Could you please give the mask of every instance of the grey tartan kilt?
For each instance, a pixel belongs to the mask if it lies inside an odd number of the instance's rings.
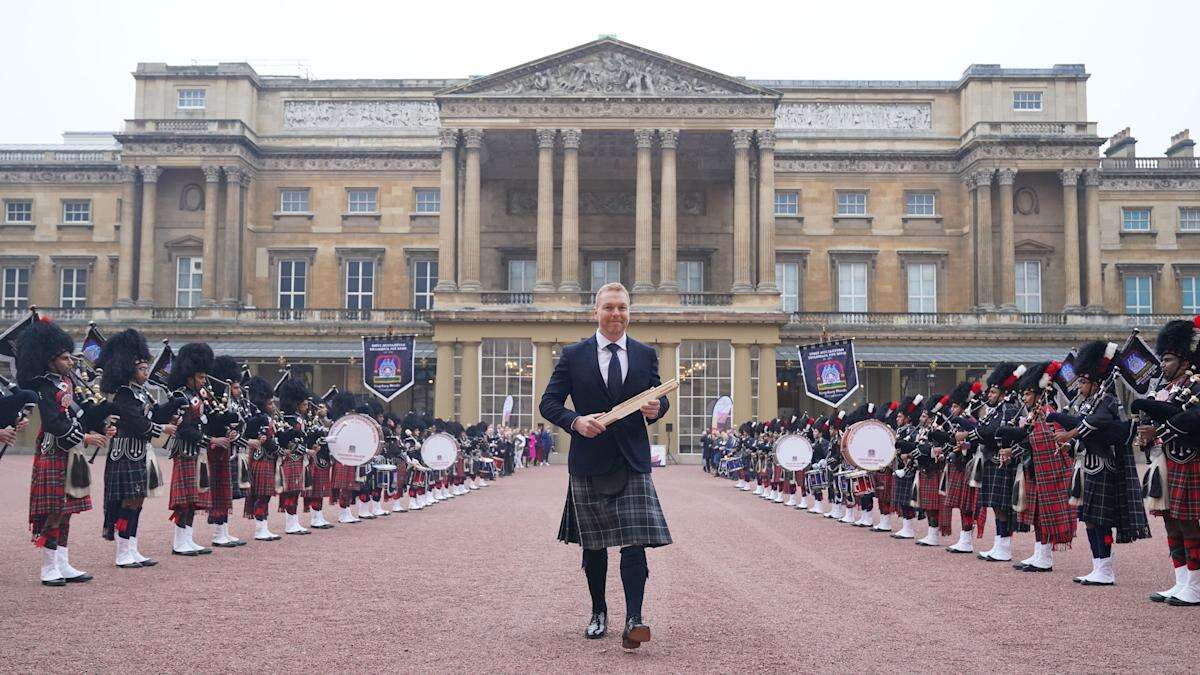
[[[1124,482],[1116,471],[1105,468],[1095,474],[1084,473],[1082,495],[1078,510],[1079,520],[1093,526],[1106,527],[1116,527],[1118,523],[1118,514],[1121,504],[1121,499]]]
[[[106,503],[128,499],[143,498],[147,496],[147,474],[145,457],[139,460],[132,460],[123,455],[119,459],[114,460],[106,456],[106,461],[104,473],[104,499]]]
[[[563,513],[557,538],[566,543],[578,543],[585,549],[601,549],[609,547],[639,546],[656,547],[671,544],[672,540],[651,476],[630,471],[628,481],[623,492],[615,497],[605,497],[595,490],[590,477],[570,476]]]
[[[1012,509],[1012,494],[1016,471],[1015,465],[1011,462],[1004,466],[1000,466],[985,458],[983,462],[979,504],[981,508],[987,507],[1007,511]]]
[[[893,482],[892,503],[897,509],[910,507],[910,502],[914,497],[914,486],[916,473],[915,469],[910,471],[905,471],[905,477],[893,476]]]

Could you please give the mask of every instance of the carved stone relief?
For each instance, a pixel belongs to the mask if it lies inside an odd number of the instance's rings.
[[[568,62],[551,65],[543,69],[491,86],[485,85],[478,89],[466,88],[467,93],[512,96],[579,95],[672,96],[697,96],[728,95],[738,93],[709,78],[702,79],[677,68],[673,68],[641,56],[616,50],[601,50]]]
[[[579,211],[581,215],[616,216],[635,216],[636,196],[633,192],[580,192],[579,197]],[[525,216],[537,214],[537,196],[535,191],[514,189],[508,191],[506,197],[506,210],[509,215]],[[677,209],[678,215],[706,215],[706,202],[705,193],[701,190],[685,190],[678,193]],[[659,198],[655,193],[652,206],[655,214],[659,213]],[[556,213],[561,213],[561,204],[555,204]]]
[[[437,128],[439,124],[437,104],[431,101],[385,100],[293,100],[284,102],[284,129],[348,129]]]
[[[744,118],[748,117],[769,118],[774,114],[774,103],[757,101],[733,102],[653,102],[631,101],[581,101],[559,100],[537,101],[484,101],[441,99],[441,113],[443,118],[470,118],[511,116],[536,118],[540,117],[657,118],[701,117],[722,118]]]
[[[1107,190],[1169,190],[1200,191],[1200,178],[1112,178],[1102,177],[1101,188]]]
[[[262,163],[262,169],[267,170],[420,170],[435,171],[439,169],[440,160],[436,158],[397,158],[375,157],[316,158],[292,157],[290,158],[267,158]]]
[[[777,129],[868,130],[931,130],[931,103],[837,103],[813,102],[808,103],[783,103],[778,106],[775,116]]]
[[[1039,199],[1037,193],[1031,188],[1023,187],[1016,190],[1013,201],[1014,210],[1021,215],[1032,215],[1040,212]]]
[[[775,172],[806,173],[855,172],[870,173],[904,172],[927,173],[950,173],[956,170],[957,162],[950,160],[846,158],[794,159],[776,157],[775,164]]]
[[[199,211],[203,209],[204,205],[204,193],[200,186],[196,184],[188,184],[181,190],[179,207],[181,211]]]
[[[115,169],[111,171],[76,171],[30,170],[0,170],[0,183],[24,184],[31,183],[122,183],[122,173]]]

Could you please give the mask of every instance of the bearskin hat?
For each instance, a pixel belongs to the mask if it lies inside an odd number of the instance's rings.
[[[896,412],[903,413],[911,420],[916,418],[925,400],[924,396],[920,394],[916,394],[903,397]]]
[[[299,378],[290,378],[280,386],[277,393],[281,411],[287,413],[295,413],[300,404],[311,396],[311,394]]]
[[[1085,375],[1097,383],[1107,378],[1114,364],[1114,358],[1119,347],[1116,343],[1101,341],[1092,341],[1083,345],[1078,351],[1073,363],[1074,368],[1077,375]]]
[[[973,383],[968,381],[963,381],[954,388],[949,395],[950,399],[949,403],[956,404],[965,409],[981,387],[978,382]]]
[[[32,380],[46,372],[51,361],[64,353],[74,353],[74,341],[69,335],[45,316],[31,322],[27,329],[21,334],[17,345],[16,366],[18,385],[23,388],[31,388]]]
[[[876,406],[872,403],[864,403],[845,416],[845,425],[848,426],[872,418],[874,414]]]
[[[335,420],[354,411],[356,404],[356,399],[353,393],[347,392],[339,392],[333,399],[330,405],[329,418]]]
[[[214,357],[211,347],[206,343],[190,343],[183,346],[177,353],[168,381],[168,386],[173,390],[184,386],[188,378],[198,373],[210,373],[213,367]]]
[[[1195,365],[1200,365],[1200,315],[1191,320],[1173,320],[1166,323],[1158,333],[1155,346],[1155,352],[1160,358],[1169,353],[1176,355]]]
[[[1059,361],[1045,361],[1034,364],[1028,368],[1015,385],[1015,390],[1019,392],[1032,391],[1038,391],[1048,388],[1052,383],[1061,365]]]
[[[105,342],[95,364],[102,372],[100,387],[104,393],[114,393],[122,386],[127,384],[134,378],[137,363],[149,363],[151,358],[146,339],[142,334],[133,329],[128,329],[114,335]]]
[[[266,404],[273,397],[272,385],[261,377],[256,376],[249,379],[244,386],[246,394],[252,404],[260,408],[265,408]]]
[[[997,387],[1003,391],[1008,391],[1012,390],[1018,380],[1026,371],[1026,366],[1009,362],[1000,362],[989,374],[986,381],[986,385],[989,389],[993,387]]]
[[[213,377],[223,381],[236,384],[240,382],[242,375],[242,366],[233,357],[226,355],[222,355],[215,358],[208,374]]]
[[[930,415],[941,414],[948,414],[949,410],[950,398],[948,394],[933,394],[925,402],[924,411]]]

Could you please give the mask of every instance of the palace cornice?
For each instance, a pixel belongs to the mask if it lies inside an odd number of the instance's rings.
[[[891,152],[803,152],[776,150],[775,169],[777,173],[879,173],[898,172],[955,173],[958,169],[958,163],[953,153]]]
[[[762,118],[770,127],[774,125],[775,104],[773,100],[734,100],[712,99],[683,101],[660,99],[619,100],[555,97],[532,100],[460,99],[443,98],[439,101],[443,126],[453,118],[490,118],[503,117],[546,118],[664,118],[692,117],[725,119],[734,118]]]
[[[79,166],[35,167],[24,166],[20,167],[0,166],[0,183],[7,184],[49,183],[58,184],[118,184],[123,182],[123,173],[119,166],[114,165],[103,168]]]
[[[1100,187],[1101,191],[1200,191],[1200,177],[1113,177],[1102,173]]]

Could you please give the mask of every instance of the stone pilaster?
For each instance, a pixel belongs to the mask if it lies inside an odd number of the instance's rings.
[[[774,162],[775,134],[773,130],[762,129],[756,132],[759,151],[758,215],[759,271],[757,290],[761,292],[779,292],[775,276],[775,228],[774,205],[775,183]],[[760,384],[760,402],[762,390]],[[772,414],[767,420],[776,416]]]
[[[660,212],[660,278],[659,291],[666,293],[677,293],[679,289],[677,274],[677,163],[677,150],[679,130],[675,129],[658,129],[661,147]]]
[[[535,341],[534,379],[533,392],[544,392],[547,386],[553,369],[553,353],[554,342]],[[534,426],[538,423],[550,423],[540,414],[539,406],[535,405],[533,420]]]
[[[217,262],[218,196],[221,180],[221,169],[217,166],[208,165],[201,167],[205,177],[203,240],[202,260],[203,258],[202,297],[202,306],[214,306],[218,297],[217,282]]]
[[[139,166],[143,181],[143,188],[141,234],[139,257],[138,293],[137,304],[141,306],[153,306],[154,302],[153,294],[156,253],[155,244],[155,236],[157,181],[161,171],[160,167],[152,165]]]
[[[464,254],[460,274],[460,291],[477,292],[481,290],[480,269],[480,219],[481,193],[480,152],[483,140],[483,129],[465,129],[463,134],[466,151],[464,219],[464,230],[461,245]],[[474,404],[478,409],[478,396]]]
[[[228,166],[224,168],[226,180],[226,217],[225,221],[224,264],[221,269],[223,278],[222,287],[222,304],[228,307],[240,306],[242,221],[242,205],[244,189],[249,186],[250,176],[246,171],[236,166]],[[206,268],[203,271],[204,278],[217,275],[219,270]]]
[[[461,386],[460,413],[460,423],[472,424],[480,420],[480,341],[463,343],[463,352]]]
[[[991,192],[994,170],[988,169],[975,173],[973,182],[976,197],[975,222],[978,283],[978,293],[977,304],[979,310],[988,311],[994,309],[994,286],[995,282],[992,222]]]
[[[754,290],[751,282],[750,225],[749,150],[752,131],[747,129],[736,129],[731,132],[734,151],[733,216],[733,281],[731,289],[734,292],[748,292]]]
[[[439,242],[438,267],[438,281],[434,292],[453,292],[457,290],[455,237],[456,233],[457,179],[457,150],[459,131],[454,128],[443,128],[438,131],[441,149],[440,170]]]
[[[759,344],[758,387],[758,405],[757,416],[759,420],[766,420],[773,419],[778,416],[778,393],[776,375],[776,344]]]
[[[635,218],[635,279],[632,291],[637,292],[649,292],[654,290],[652,279],[652,197],[651,154],[654,129],[635,129],[634,134],[637,148],[636,153],[636,195]]]
[[[435,417],[445,420],[453,419],[453,391],[454,385],[453,360],[454,346],[452,342],[438,341],[436,345],[437,352],[435,370]]]
[[[997,173],[999,185],[999,205],[1001,230],[1000,245],[1000,284],[998,296],[999,308],[1001,312],[1016,312],[1015,295],[1015,237],[1013,213],[1014,209],[1014,184],[1017,170],[1009,168],[1000,168]]]
[[[1064,250],[1065,297],[1064,312],[1075,313],[1082,311],[1080,281],[1080,257],[1077,191],[1078,180],[1082,171],[1078,169],[1064,169],[1058,173],[1063,186],[1064,238],[1063,242]]]
[[[579,273],[579,187],[578,164],[581,129],[561,129],[560,133],[563,146],[563,162],[561,258],[560,290],[564,292],[579,292],[581,289],[578,277]]]
[[[1087,312],[1092,313],[1106,313],[1103,291],[1101,259],[1099,197],[1100,175],[1098,169],[1090,169],[1084,175],[1085,183],[1086,240],[1087,262],[1086,276],[1087,287]]]
[[[751,344],[736,343],[732,344],[733,352],[732,384],[733,418],[735,424],[741,424],[737,420],[745,421],[751,419],[753,414],[751,381]]]
[[[122,196],[121,229],[119,237],[119,257],[117,271],[117,306],[126,307],[133,305],[133,273],[137,258],[135,249],[136,229],[136,187],[137,173],[135,167],[123,166],[119,168],[121,180]]]
[[[556,129],[536,129],[538,152],[538,177],[536,239],[536,278],[534,291],[543,292],[554,291],[553,275],[554,265],[553,252],[554,198],[553,175],[553,157],[555,141],[557,134]]]
[[[679,421],[680,417],[679,393],[677,389],[668,395],[669,409],[664,417],[650,427],[653,433],[657,434],[661,442],[667,446],[668,454],[673,455],[678,454],[679,444],[679,438],[681,430]],[[659,354],[659,375],[663,382],[678,377],[678,342],[659,342],[658,346]],[[668,423],[673,428],[669,435],[666,430]]]

